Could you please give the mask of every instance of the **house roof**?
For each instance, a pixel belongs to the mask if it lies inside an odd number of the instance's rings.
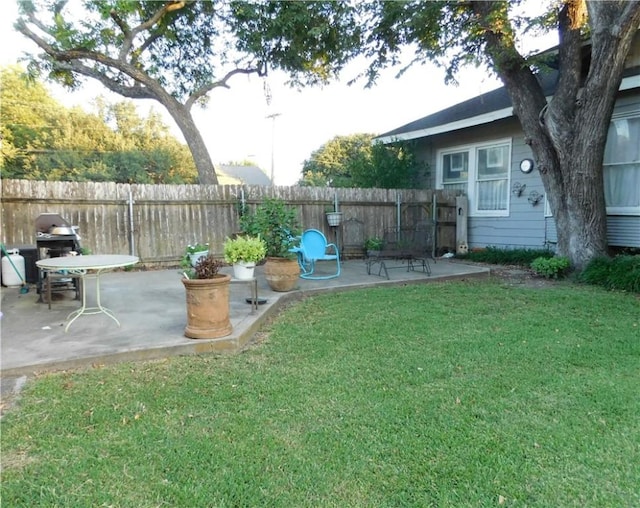
[[[256,166],[250,165],[217,165],[216,168],[219,177],[218,180],[221,185],[243,184],[252,185],[257,185],[268,186],[272,184],[270,179],[263,170]]]
[[[514,116],[511,100],[505,87],[497,89],[475,97],[382,134],[375,140],[385,143],[401,140],[408,140],[425,137],[469,127],[480,125],[501,119]],[[557,84],[558,74],[557,70],[537,75],[542,87],[545,96],[550,97],[554,92]],[[625,70],[623,82],[620,89],[640,88],[640,66]]]

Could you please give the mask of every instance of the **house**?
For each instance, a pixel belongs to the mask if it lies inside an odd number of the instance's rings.
[[[386,143],[401,140],[414,140],[420,158],[426,161],[431,169],[426,187],[463,190],[468,199],[467,243],[469,247],[534,248],[553,247],[557,240],[555,221],[551,215],[540,176],[533,164],[531,149],[526,143],[518,119],[514,116],[510,99],[504,87],[463,102],[380,135],[376,140]],[[605,154],[605,189],[609,246],[640,248],[640,31],[628,58],[611,123]],[[557,74],[547,73],[539,78],[546,96],[550,97],[554,91]],[[478,179],[478,167],[483,170],[483,182]],[[479,194],[480,183],[484,188]]]
[[[271,180],[263,170],[256,166],[252,165],[219,165],[215,167],[220,185],[230,185],[239,184],[268,186],[271,185]]]

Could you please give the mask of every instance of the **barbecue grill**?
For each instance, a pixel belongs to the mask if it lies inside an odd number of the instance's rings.
[[[69,255],[74,252],[79,254],[81,249],[77,226],[70,225],[63,217],[56,213],[45,213],[38,216],[35,222],[37,255],[38,259],[64,256]],[[54,291],[67,290],[75,290],[77,297],[79,290],[77,278],[72,279],[58,278],[57,276],[55,282],[52,277],[52,288]],[[42,302],[42,295],[43,283],[47,273],[39,269],[38,274],[37,290],[40,295],[39,302]]]

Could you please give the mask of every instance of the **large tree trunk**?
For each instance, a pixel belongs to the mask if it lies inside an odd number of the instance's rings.
[[[170,114],[180,129],[191,152],[198,172],[198,180],[200,184],[208,184],[217,185],[218,181],[214,166],[203,138],[194,121],[189,109],[175,100],[169,101],[162,101]]]
[[[512,41],[500,28],[486,29],[487,50],[493,61],[496,72],[502,78],[525,134],[525,140],[532,148],[556,224],[558,240],[557,253],[569,257],[573,268],[581,271],[593,257],[607,254],[606,206],[604,197],[603,162],[605,143],[618,90],[621,82],[625,59],[640,22],[640,2],[587,2],[591,34],[591,56],[588,68],[583,68],[582,40],[579,16],[584,12],[582,0],[568,0],[559,14],[559,82],[552,100],[547,104],[542,91],[529,67],[513,45]],[[483,17],[489,27],[498,2],[474,2],[474,10]]]

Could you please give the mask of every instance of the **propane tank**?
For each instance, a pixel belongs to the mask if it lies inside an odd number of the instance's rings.
[[[25,262],[24,257],[20,255],[18,249],[13,249],[6,252],[7,255],[2,257],[2,285],[9,287],[18,287],[23,285],[25,280]]]

